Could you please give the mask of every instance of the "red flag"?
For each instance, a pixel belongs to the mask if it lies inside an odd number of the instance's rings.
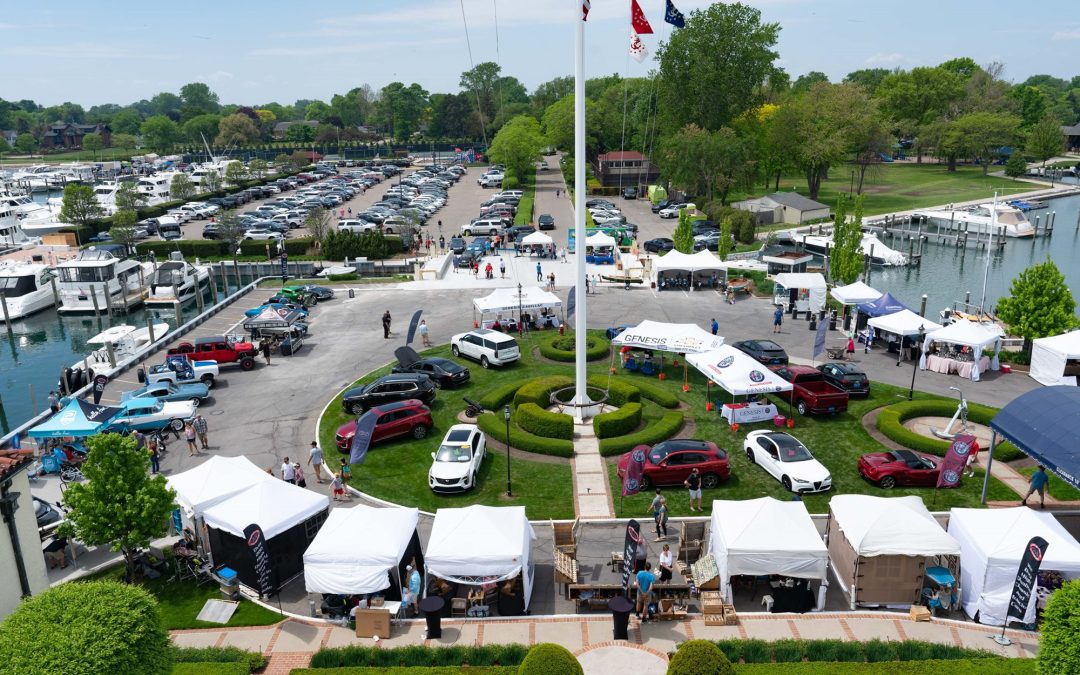
[[[953,440],[942,462],[936,488],[950,488],[959,486],[960,479],[970,454],[979,452],[979,447],[976,439],[973,435],[958,434]]]
[[[631,0],[631,20],[634,31],[638,34],[652,34],[653,30],[639,5],[637,0]]]
[[[626,466],[626,472],[623,480],[622,491],[622,496],[629,496],[635,494],[641,490],[641,479],[644,472],[644,467],[649,446],[642,445],[636,447],[631,451],[631,455]]]
[[[582,22],[587,21],[588,14],[591,8],[591,0],[583,0],[582,11],[583,14],[582,18]]]

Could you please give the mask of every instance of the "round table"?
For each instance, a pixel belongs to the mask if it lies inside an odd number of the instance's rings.
[[[436,639],[441,638],[441,615],[446,603],[443,598],[439,596],[429,596],[420,601],[419,608],[426,618],[427,630],[427,639]]]

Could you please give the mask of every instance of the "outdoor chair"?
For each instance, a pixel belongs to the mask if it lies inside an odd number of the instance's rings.
[[[467,602],[466,598],[453,598],[451,605],[451,617],[466,617],[467,613]]]

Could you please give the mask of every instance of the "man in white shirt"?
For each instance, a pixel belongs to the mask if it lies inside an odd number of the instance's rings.
[[[323,452],[316,442],[312,441],[307,464],[314,467],[313,468],[316,479],[319,484],[323,483],[321,472],[323,461]]]
[[[295,470],[288,457],[285,457],[281,467],[281,473],[282,479],[286,482],[295,484]]]

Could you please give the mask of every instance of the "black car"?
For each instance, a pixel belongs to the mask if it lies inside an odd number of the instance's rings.
[[[202,238],[209,240],[214,240],[219,238],[219,231],[216,225],[207,225],[202,232]]]
[[[719,232],[719,228],[713,221],[705,220],[699,220],[692,223],[692,234],[695,236],[706,234],[713,232]]]
[[[586,201],[586,208],[606,208],[613,209],[615,208],[615,204],[609,200],[604,199],[594,198]]]
[[[455,254],[459,254],[464,253],[466,246],[466,242],[464,238],[458,237],[452,237],[449,241],[449,249]]]
[[[364,386],[347,391],[344,395],[342,404],[345,411],[351,414],[360,414],[372,407],[387,403],[411,399],[417,399],[429,406],[434,400],[436,395],[436,386],[427,375],[412,373],[397,373],[384,376]]]
[[[449,359],[443,358],[420,358],[416,352],[409,346],[403,346],[395,350],[395,355],[398,360],[398,364],[394,366],[392,372],[397,373],[416,373],[426,375],[440,388],[451,388],[463,385],[470,380],[470,371],[465,367]]]
[[[301,287],[304,292],[315,296],[319,301],[323,301],[333,299],[335,296],[333,289],[328,287],[308,284]]]
[[[699,251],[707,249],[711,251],[718,251],[720,237],[720,233],[714,231],[699,235],[700,239],[696,237],[693,246],[694,251]]]
[[[643,247],[646,252],[663,253],[674,249],[674,243],[672,239],[668,238],[656,238],[644,242]]]
[[[555,230],[555,219],[549,214],[541,214],[538,219],[538,224],[539,230]]]
[[[628,187],[623,189],[622,194],[623,199],[637,199],[638,195],[638,189],[635,187]]]
[[[734,343],[733,347],[742,351],[765,365],[787,365],[789,360],[785,350],[778,344],[770,340],[746,340]]]
[[[530,225],[517,225],[509,228],[509,236],[514,239],[519,239],[535,232],[535,229]]]
[[[35,496],[32,498],[38,527],[41,528],[56,523],[63,519],[63,514],[58,507]]]
[[[661,210],[670,206],[672,202],[667,199],[665,199],[658,202],[652,204],[650,208],[653,213],[657,213]]]
[[[870,381],[865,372],[857,365],[845,362],[830,362],[816,366],[823,374],[826,381],[838,388],[848,393],[849,397],[868,397],[870,393]]]

